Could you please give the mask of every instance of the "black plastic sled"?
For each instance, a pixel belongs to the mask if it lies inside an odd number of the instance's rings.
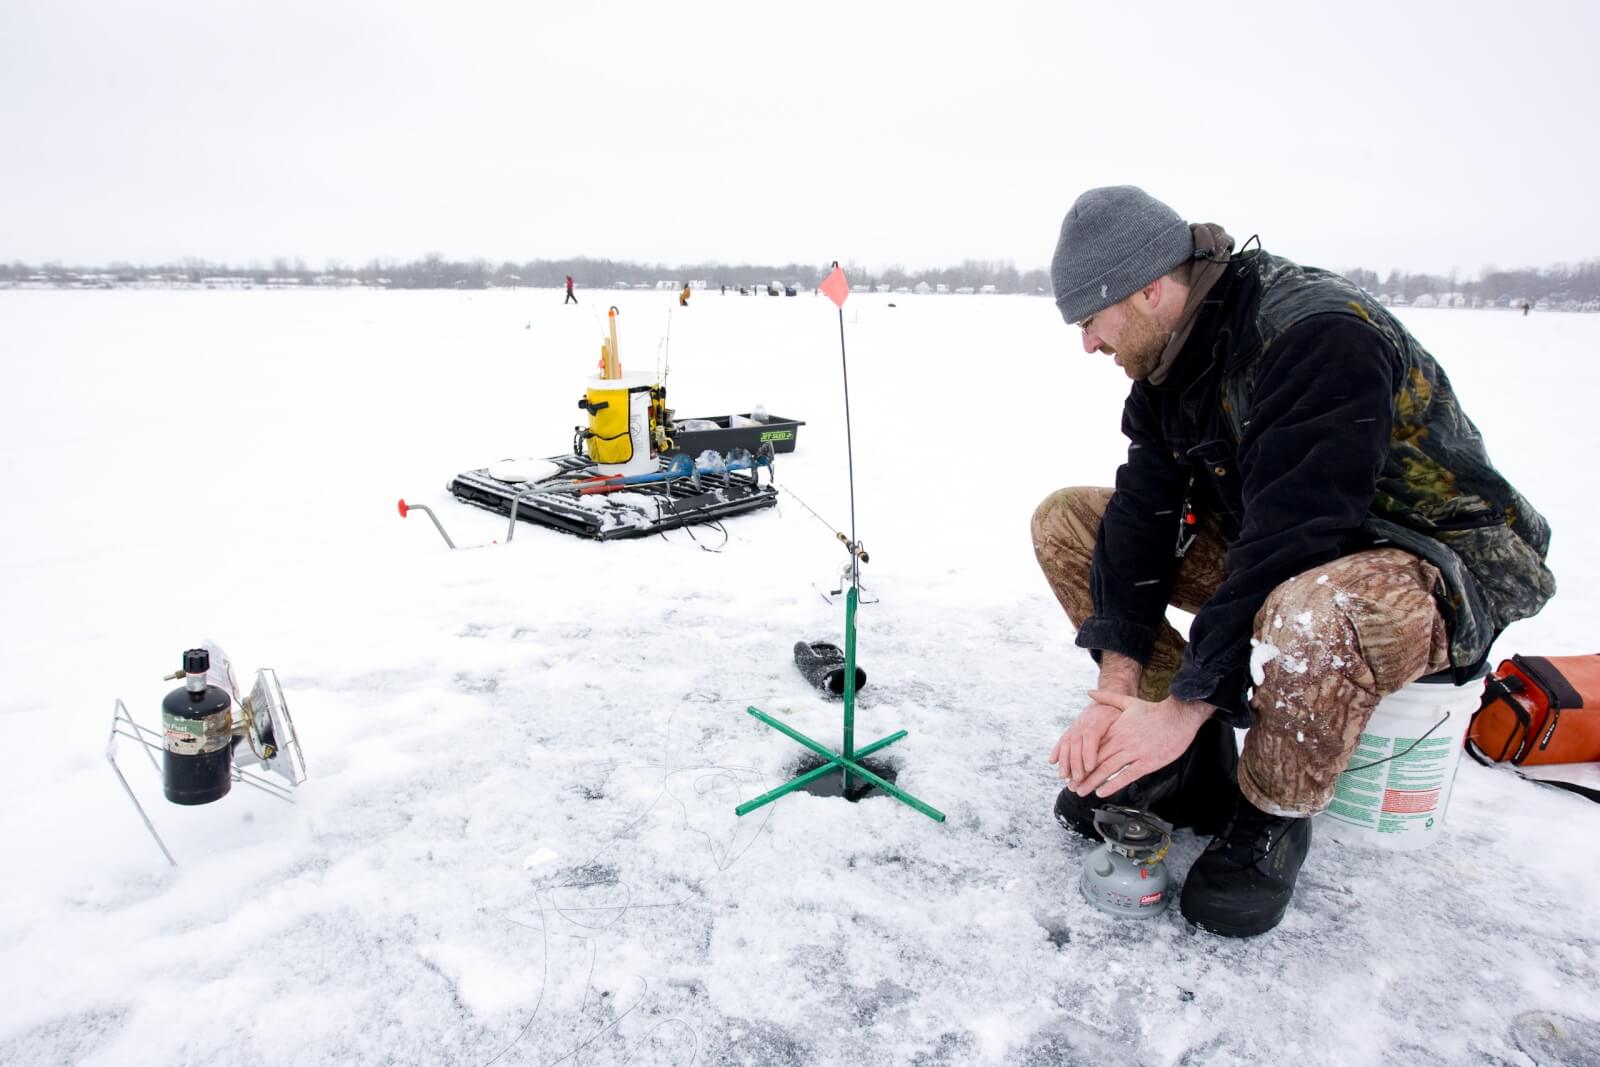
[[[507,482],[492,478],[486,468],[458,474],[448,485],[448,490],[461,501],[507,516],[516,502],[516,519],[602,541],[643,536],[694,524],[707,523],[775,505],[778,493],[771,481],[761,485],[758,469],[698,474],[698,486],[686,478],[614,487],[599,486],[587,494],[556,488],[549,491],[520,482]],[[590,462],[581,455],[549,457],[572,482],[597,476],[590,473]],[[657,469],[664,474],[669,462],[662,458]]]

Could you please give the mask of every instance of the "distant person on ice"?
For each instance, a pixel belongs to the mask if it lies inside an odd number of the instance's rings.
[[[568,302],[577,303],[574,291],[574,278],[570,275],[565,276],[566,294],[564,304]]]
[[[1099,666],[1098,686],[1049,753],[1066,783],[1055,804],[1062,824],[1093,836],[1093,810],[1110,802],[1144,808],[1169,821],[1215,835],[1183,882],[1181,913],[1199,927],[1236,937],[1263,933],[1281,921],[1312,839],[1310,816],[1325,808],[1378,700],[1421,676],[1449,670],[1459,684],[1480,673],[1496,636],[1508,623],[1536,614],[1555,590],[1544,561],[1551,532],[1546,522],[1495,469],[1436,360],[1379,303],[1345,278],[1256,250],[1234,255],[1234,240],[1216,224],[1191,225],[1139,188],[1124,186],[1085,191],[1066,215],[1052,265],[1053,294],[1065,321],[1081,328],[1084,351],[1111,356],[1133,382],[1121,418],[1130,447],[1112,488],[1067,488],[1047,496],[1032,517],[1033,544],[1045,577]],[[1186,642],[1164,618],[1169,603],[1195,615]],[[1233,727],[1250,728],[1240,755]]]
[[[691,292],[689,284],[685,283],[679,295],[679,302],[680,306],[688,306]]]

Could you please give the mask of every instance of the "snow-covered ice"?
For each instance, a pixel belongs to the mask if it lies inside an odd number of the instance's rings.
[[[843,1064],[1593,1063],[1600,1054],[1599,806],[1468,763],[1461,767],[1443,841],[1419,854],[1366,853],[1317,842],[1282,927],[1249,942],[1196,934],[1172,911],[1146,924],[1106,917],[1080,898],[1075,878],[1091,846],[1055,825],[1049,748],[1095,678],[1032,560],[1027,519],[1040,497],[1063,484],[1108,484],[1125,448],[1117,429],[1125,378],[1108,360],[1086,357],[1047,299],[854,295],[845,306],[865,583],[882,601],[861,609],[858,740],[910,730],[891,750],[902,786],[950,815],[944,826],[883,797],[857,805],[798,793],[741,819],[733,807],[786,779],[801,751],[744,713],[750,704],[836,743],[840,716],[791,666],[795,640],[839,638],[843,608],[823,601],[844,556],[830,532],[792,498],[714,530],[600,545],[525,525],[508,546],[504,519],[456,503],[442,487],[455,472],[566,449],[611,301],[621,308],[622,364],[636,374],[662,363],[670,312],[670,402],[685,417],[754,409],[806,420],[777,480],[838,527],[849,524],[837,314],[825,300],[703,295],[683,310],[664,292],[580,293],[574,308],[558,292],[0,292],[0,590],[5,601],[0,913],[0,1061],[9,1064]],[[1500,466],[1554,524],[1558,599],[1501,638],[1497,653],[1579,654],[1600,648],[1596,503],[1583,472],[1597,457],[1600,316],[1410,310],[1403,317],[1442,360]],[[144,758],[124,742],[119,760],[181,864],[168,868],[103,760],[114,699],[150,726],[182,650],[210,637],[228,649],[241,676],[274,666],[296,717],[310,776],[291,808],[245,790],[203,809],[167,806]],[[433,507],[462,549],[451,553],[423,517],[398,518],[397,498]],[[1169,863],[1179,882],[1202,844],[1181,832]]]

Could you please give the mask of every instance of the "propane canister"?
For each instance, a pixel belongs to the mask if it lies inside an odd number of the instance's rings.
[[[163,700],[162,713],[164,740],[163,779],[165,796],[171,802],[183,805],[201,805],[224,797],[231,788],[232,750],[231,696],[222,689],[205,683],[210,664],[207,650],[193,649],[183,652],[184,686],[171,691]]]

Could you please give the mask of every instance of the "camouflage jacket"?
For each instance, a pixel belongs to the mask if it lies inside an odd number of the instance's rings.
[[[1436,565],[1443,579],[1435,595],[1450,632],[1452,662],[1462,679],[1478,668],[1502,627],[1539,610],[1555,589],[1544,561],[1550,534],[1545,520],[1497,473],[1438,364],[1373,298],[1339,276],[1258,252],[1236,257],[1199,312],[1194,330],[1164,383],[1135,382],[1124,407],[1123,430],[1131,442],[1097,539],[1090,581],[1094,609],[1076,637],[1080,646],[1148,660],[1175,581],[1177,518],[1191,510],[1214,517],[1228,546],[1225,576],[1215,595],[1195,614],[1182,664],[1170,683],[1174,696],[1216,704],[1235,725],[1248,725],[1248,665],[1255,614],[1275,586],[1320,564],[1380,544],[1399,546]]]
[[[1492,465],[1478,430],[1459,405],[1446,374],[1425,348],[1382,306],[1344,277],[1261,252],[1252,255],[1261,289],[1252,335],[1237,339],[1239,357],[1230,359],[1223,380],[1223,404],[1238,438],[1243,435],[1260,356],[1295,323],[1319,313],[1354,316],[1378,332],[1399,357],[1401,370],[1388,449],[1364,526],[1375,544],[1393,543],[1429,561],[1439,569],[1446,587],[1438,592],[1441,611],[1450,629],[1452,662],[1462,678],[1479,668],[1497,634],[1513,621],[1535,615],[1555,592],[1554,578],[1544,563],[1551,535],[1548,523]]]

